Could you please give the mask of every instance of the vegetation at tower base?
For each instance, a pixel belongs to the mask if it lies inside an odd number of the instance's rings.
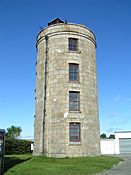
[[[13,154],[19,154],[32,153],[31,149],[31,145],[32,141],[23,140],[17,139],[19,138],[22,131],[21,127],[17,127],[13,125],[11,127],[7,128],[7,131],[5,139],[5,152],[6,156],[8,153],[8,155]]]
[[[23,140],[15,139],[6,138],[5,141],[5,153],[6,155],[15,154],[25,154],[32,153],[31,149],[31,145],[32,141]]]
[[[108,156],[110,157],[105,156],[93,157],[89,157],[65,158],[56,158],[38,157],[33,157],[30,155],[12,155],[10,156],[5,156],[5,174],[3,175],[70,175],[90,175],[98,173],[111,168],[114,165],[118,164],[122,159],[115,157]]]

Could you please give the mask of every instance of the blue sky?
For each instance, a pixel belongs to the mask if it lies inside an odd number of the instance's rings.
[[[131,130],[131,53],[131,0],[74,0],[64,0],[66,1],[58,0],[54,1],[34,0],[0,0],[0,127],[5,129],[13,125],[22,127],[22,137],[27,138],[33,137],[33,131],[35,107],[34,93],[35,85],[35,72],[36,50],[35,46],[36,42],[36,37],[41,27],[46,27],[51,20],[58,17],[69,22],[83,24],[92,29],[96,36],[97,42],[97,63],[99,106],[99,113],[101,133],[106,133],[108,135],[116,131]]]

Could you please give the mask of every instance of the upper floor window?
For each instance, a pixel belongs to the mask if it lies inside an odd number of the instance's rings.
[[[79,111],[80,107],[80,92],[70,91],[69,94],[69,111]]]
[[[74,38],[70,38],[68,39],[69,45],[69,51],[78,51],[78,39]]]
[[[73,63],[69,64],[69,81],[77,81],[78,83],[79,79],[79,65],[77,64],[71,64]]]
[[[69,141],[72,142],[80,142],[80,123],[69,123]]]

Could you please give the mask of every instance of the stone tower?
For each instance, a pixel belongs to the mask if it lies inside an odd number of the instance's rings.
[[[63,157],[67,156],[71,157],[100,155],[100,147],[99,140],[100,136],[99,131],[98,102],[97,86],[96,67],[96,41],[95,36],[91,30],[82,25],[63,22],[58,18],[47,24],[49,25],[38,34],[36,46],[37,50],[36,75],[36,101],[34,142],[34,155],[44,155],[52,157]]]

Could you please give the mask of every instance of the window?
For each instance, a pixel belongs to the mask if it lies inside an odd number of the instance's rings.
[[[80,123],[69,123],[69,141],[72,142],[80,142]]]
[[[71,92],[73,91],[69,92],[69,111],[79,111],[79,109],[80,103],[79,105],[80,102],[80,98],[79,100],[80,96],[80,93],[78,92]]]
[[[69,81],[77,81],[78,83],[79,79],[79,65],[77,64],[69,64]]]
[[[78,49],[78,39],[74,38],[70,38],[68,39],[69,43],[69,51],[77,51]]]

